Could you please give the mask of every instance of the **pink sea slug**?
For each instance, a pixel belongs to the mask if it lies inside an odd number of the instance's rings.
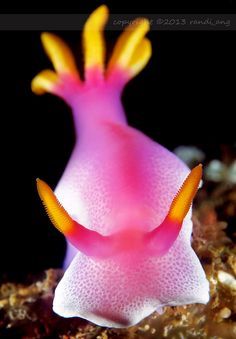
[[[56,288],[53,308],[56,313],[64,317],[82,317],[102,326],[123,327],[134,325],[156,310],[160,311],[164,305],[180,305],[192,303],[207,303],[209,296],[209,286],[203,270],[190,242],[192,228],[191,215],[191,202],[198,188],[202,173],[201,164],[190,171],[186,165],[172,153],[132,127],[128,126],[120,99],[123,88],[128,81],[144,68],[151,55],[151,45],[145,35],[149,29],[149,20],[139,18],[127,27],[118,40],[107,66],[104,66],[105,50],[103,39],[103,29],[108,17],[107,6],[101,6],[90,15],[83,30],[84,68],[84,81],[80,77],[71,51],[63,41],[52,34],[43,33],[42,40],[45,49],[52,62],[56,72],[48,70],[43,71],[32,80],[32,90],[38,94],[49,92],[55,94],[64,99],[72,109],[76,134],[76,142],[70,159],[54,193],[44,181],[37,179],[38,191],[52,222],[65,236],[68,242],[68,247],[65,262],[66,272]]]

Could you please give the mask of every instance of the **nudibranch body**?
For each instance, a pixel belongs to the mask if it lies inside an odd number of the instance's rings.
[[[200,164],[190,172],[186,165],[172,153],[132,127],[128,126],[120,99],[123,88],[128,81],[144,68],[151,55],[151,44],[145,36],[149,29],[148,19],[138,19],[128,26],[119,38],[106,68],[104,67],[105,49],[102,32],[108,16],[107,6],[100,6],[88,19],[83,30],[84,60],[85,58],[84,81],[80,77],[72,54],[64,42],[54,35],[47,33],[42,34],[43,45],[53,64],[56,72],[47,69],[35,77],[32,83],[32,90],[38,94],[49,92],[57,95],[65,100],[72,109],[77,139],[71,157],[57,186],[54,194],[45,182],[38,179],[37,184],[39,194],[54,225],[64,234],[68,241],[68,247],[65,262],[66,272],[56,288],[53,308],[55,312],[64,317],[82,317],[102,326],[121,327],[134,325],[156,310],[160,311],[163,305],[179,305],[193,303],[207,303],[209,296],[209,286],[199,260],[191,247],[190,241],[192,228],[191,215],[191,204],[200,182],[202,170]]]

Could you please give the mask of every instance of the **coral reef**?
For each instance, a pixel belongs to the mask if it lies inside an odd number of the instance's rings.
[[[33,282],[29,284],[20,284],[5,282],[0,287],[0,338],[21,338],[25,339],[48,338],[74,339],[81,338],[87,339],[130,338],[166,338],[181,339],[185,338],[232,339],[236,337],[236,251],[234,226],[236,226],[236,186],[228,183],[215,184],[207,182],[199,193],[194,208],[193,221],[194,225],[193,232],[193,247],[202,263],[210,283],[210,290],[211,298],[207,305],[196,304],[177,307],[165,307],[162,315],[155,313],[136,326],[125,329],[111,329],[99,327],[79,318],[64,319],[53,313],[52,308],[53,293],[56,285],[63,273],[61,270],[50,269],[43,273],[41,277],[35,277]]]

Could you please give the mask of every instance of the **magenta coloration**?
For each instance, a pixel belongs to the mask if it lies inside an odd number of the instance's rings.
[[[131,78],[130,67],[124,68],[121,62],[114,66],[103,76],[99,63],[87,67],[85,81],[65,72],[60,72],[60,64],[55,63],[59,74],[59,81],[55,78],[54,84],[47,82],[40,86],[61,97],[69,104],[72,109],[76,134],[76,142],[70,159],[55,191],[56,196],[65,209],[76,222],[97,233],[78,232],[68,236],[76,248],[69,241],[64,265],[67,270],[56,289],[53,307],[54,311],[64,317],[80,316],[102,326],[117,327],[132,326],[156,310],[160,311],[164,305],[179,305],[193,303],[206,303],[209,298],[209,286],[199,260],[191,247],[190,241],[192,228],[191,215],[191,207],[182,221],[168,214],[175,196],[190,172],[186,165],[172,153],[132,127],[128,126],[120,98],[124,85]],[[124,56],[129,57],[129,49]]]
[[[85,130],[76,129],[78,137],[73,153],[55,192],[61,203],[73,218],[83,225],[104,235],[109,235],[122,229],[131,230],[131,236],[127,238],[127,246],[132,246],[136,234],[141,230],[150,231],[162,222],[174,197],[189,171],[185,165],[176,156],[141,133],[127,125],[121,117],[123,113],[120,102],[116,106],[116,101],[107,96],[99,95],[102,103],[98,117],[92,119],[93,109],[96,113],[97,101],[87,101],[91,109]],[[192,225],[190,211],[184,220],[180,234],[168,253],[161,257],[147,257],[138,251],[128,257],[126,252],[118,258],[108,258],[101,260],[86,256],[68,243],[65,267],[71,264],[57,288],[54,303],[54,310],[61,315],[68,317],[77,315],[90,320],[100,325],[116,327],[128,326],[136,323],[149,314],[165,305],[178,305],[196,302],[208,302],[208,283],[199,261],[190,244]],[[82,103],[79,110],[72,110],[76,126],[82,126],[79,121],[83,107]],[[102,110],[107,114],[106,107],[110,107],[113,102],[111,119],[103,118]],[[97,95],[96,89],[90,89],[93,94]]]

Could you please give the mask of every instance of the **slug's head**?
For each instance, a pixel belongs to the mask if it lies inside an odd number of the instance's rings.
[[[114,256],[118,256],[124,253],[129,252],[142,253],[142,255],[149,255],[162,256],[170,249],[178,236],[184,219],[189,209],[198,188],[202,173],[202,166],[199,165],[192,170],[183,183],[173,200],[166,216],[162,223],[150,232],[146,232],[139,228],[135,228],[135,225],[131,225],[123,230],[108,236],[104,236],[97,232],[88,229],[72,219],[59,202],[53,192],[46,183],[37,178],[37,186],[39,195],[54,226],[65,235],[69,242],[86,255],[99,259]]]

